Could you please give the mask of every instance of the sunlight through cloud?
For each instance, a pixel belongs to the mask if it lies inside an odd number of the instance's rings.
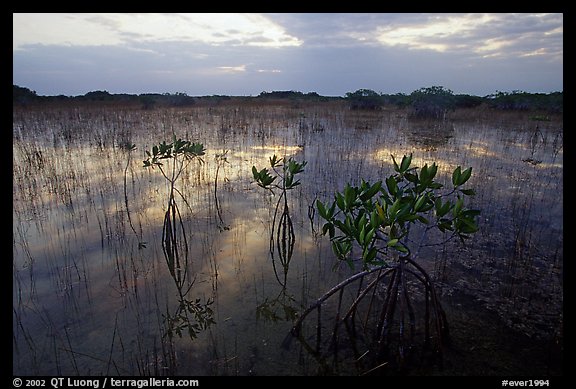
[[[238,66],[222,66],[218,67],[218,69],[224,72],[229,73],[236,73],[245,72],[246,70],[246,65],[242,65]]]
[[[406,46],[413,49],[425,49],[443,52],[449,49],[466,47],[464,45],[454,42],[451,38],[470,34],[473,30],[493,19],[491,15],[483,15],[449,16],[437,16],[433,18],[425,23],[398,27],[378,27],[376,31],[376,39],[381,43],[388,46],[395,46],[399,45]]]
[[[423,19],[415,20],[401,24],[392,24],[376,27],[374,31],[374,39],[379,43],[385,46],[407,48],[411,50],[429,50],[442,53],[447,52],[466,52],[486,58],[511,56],[520,57],[539,55],[551,52],[549,44],[558,45],[549,39],[563,35],[563,27],[557,27],[557,15],[539,14],[535,15],[525,14],[447,14],[443,15],[429,15]],[[530,30],[525,29],[527,22],[535,27]],[[553,49],[554,53],[562,49]]]
[[[341,96],[360,88],[366,88],[382,93],[409,93],[424,86],[442,85],[455,92],[486,95],[498,90],[523,90],[533,92],[546,92],[563,90],[563,14],[507,13],[468,14],[464,13],[195,13],[14,13],[13,18],[13,84],[31,89],[41,95],[76,95],[95,90],[106,90],[113,93],[148,93],[152,91],[176,92],[185,90],[192,95],[256,95],[264,90],[312,91],[325,96]]]
[[[13,40],[13,49],[20,49],[26,45],[40,44],[45,45],[118,45],[145,41],[150,42],[171,41],[198,42],[215,45],[278,47],[302,45],[302,41],[290,35],[280,26],[264,16],[255,14],[173,14],[145,13],[143,14],[13,14],[14,29]]]

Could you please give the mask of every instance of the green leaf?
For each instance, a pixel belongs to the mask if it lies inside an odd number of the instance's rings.
[[[388,215],[390,219],[394,219],[400,206],[400,200],[402,199],[397,199],[388,210]]]
[[[194,156],[200,156],[205,155],[205,149],[202,143],[192,143],[187,146],[186,151],[188,153],[193,155]]]
[[[452,178],[452,182],[455,187],[459,185],[461,174],[461,167],[459,166],[453,171]]]
[[[456,202],[453,211],[454,216],[458,216],[463,207],[464,201],[464,199],[463,198],[459,198]]]
[[[376,228],[371,228],[366,235],[364,240],[366,244],[367,244],[371,243],[374,237],[376,230]]]
[[[304,171],[304,167],[306,166],[307,162],[308,161],[304,161],[301,163],[297,162],[291,158],[290,158],[288,162],[288,171],[293,175],[299,174],[300,173]]]
[[[451,207],[452,206],[450,201],[445,202],[447,203],[442,204],[441,198],[437,198],[435,202],[435,207],[436,207],[435,211],[438,218],[440,218],[446,215],[449,211]]]
[[[331,239],[334,237],[335,233],[335,229],[333,224],[331,223],[325,223],[322,228],[322,235],[325,235],[327,231],[328,232]]]
[[[377,253],[377,252],[376,248],[372,247],[368,252],[364,251],[363,255],[363,259],[365,263],[372,263],[376,257]]]
[[[386,246],[389,247],[395,246],[398,243],[399,239],[392,239],[388,241]]]
[[[412,214],[408,215],[404,218],[405,220],[410,222],[414,222],[414,221],[419,219],[419,216],[415,214]]]
[[[346,217],[344,223],[348,231],[348,234],[346,235],[355,235],[355,233],[357,233],[356,229],[354,226],[354,224],[350,215],[346,215]]]
[[[322,218],[327,219],[329,219],[327,215],[327,212],[325,207],[323,203],[318,199],[316,202],[316,206],[319,212],[319,214]]]
[[[470,196],[474,196],[476,194],[474,190],[470,189],[461,189],[459,190],[462,194]]]
[[[344,201],[345,207],[346,209],[350,209],[354,203],[356,199],[356,189],[347,184],[344,190]]]
[[[431,167],[428,170],[429,176],[429,180],[433,180],[437,173],[438,165],[437,167],[436,163],[433,163]]]
[[[412,208],[412,206],[411,202],[404,202],[401,206],[398,213],[397,212],[396,217],[399,221],[402,220],[406,220],[405,218],[407,217],[410,212]],[[401,198],[401,202],[402,204],[402,200]]]
[[[164,140],[160,145],[159,143],[159,148],[156,150],[158,150],[158,154],[165,154],[167,150],[171,149],[172,145],[173,144],[166,144],[166,143]]]
[[[435,210],[438,214],[442,207],[442,201],[440,197],[437,197],[435,201]]]
[[[397,172],[400,172],[400,170],[399,166],[396,161],[393,155],[391,155],[393,162],[394,166],[394,170]]]
[[[427,199],[427,197],[424,193],[423,195],[420,195],[420,196],[417,200],[414,206],[414,211],[418,212],[420,209],[424,204]]]
[[[335,241],[332,241],[332,247],[333,251],[339,259],[340,257],[341,259],[341,252],[342,250],[339,242]]]
[[[421,222],[425,224],[429,224],[429,220],[426,218],[420,215],[419,215],[417,219]]]
[[[462,218],[464,219],[459,219],[459,224],[458,222],[457,228],[458,232],[467,233],[474,233],[478,231],[478,227],[474,221],[467,219]]]
[[[421,168],[420,173],[420,180],[422,183],[426,183],[428,181],[429,177],[428,165],[426,164]]]
[[[271,167],[278,167],[282,160],[282,158],[279,158],[274,154],[273,156],[269,158],[270,163]]]
[[[393,201],[392,200],[389,193],[383,188],[380,193],[381,193],[380,199],[384,201],[385,204],[391,205]]]
[[[399,243],[392,247],[399,251],[403,253],[407,253],[409,252],[407,248],[403,245],[400,243]]]
[[[198,144],[194,143],[192,145],[194,149],[196,154],[199,155],[204,155],[206,150],[203,144],[199,143]]]
[[[344,197],[338,191],[335,195],[336,199],[336,203],[339,209],[343,211],[346,209],[345,204]]]
[[[391,176],[386,179],[386,185],[390,194],[394,196],[397,194],[398,190],[398,186],[396,181],[394,177],[392,176]]]
[[[376,209],[378,213],[378,215],[380,219],[381,222],[385,221],[385,213],[383,208],[378,204],[376,204]]]
[[[359,228],[363,227],[366,225],[367,219],[366,213],[363,211],[361,211],[355,222],[355,225]]]
[[[351,246],[350,242],[344,241],[340,242],[338,241],[334,241],[333,240],[332,245],[333,250],[337,256],[341,259],[345,259],[348,255],[350,251],[352,246]]]
[[[419,181],[418,175],[417,174],[409,173],[408,172],[404,174],[404,177],[410,182],[417,184]]]
[[[336,205],[336,202],[333,202],[331,206],[328,210],[327,215],[328,219],[332,219],[332,217],[333,217]]]
[[[421,207],[419,211],[422,212],[427,212],[431,210],[434,206],[434,204],[430,202],[431,203],[426,203]]]
[[[445,215],[449,212],[452,207],[452,203],[451,201],[447,201],[443,206],[442,208],[441,217]]]
[[[378,181],[367,190],[363,192],[360,196],[360,201],[365,201],[371,198],[380,191],[380,190],[382,186],[382,181]]]
[[[380,223],[380,221],[378,209],[374,209],[371,213],[370,218],[370,223],[373,228],[375,228],[379,227]],[[377,205],[376,205],[377,207],[379,206]]]
[[[481,211],[479,210],[472,209],[469,209],[462,211],[461,214],[463,217],[473,217],[477,216],[481,214]]]
[[[444,231],[447,230],[453,231],[454,229],[452,225],[452,221],[448,219],[443,218],[439,220],[438,227],[442,232],[446,232]]]
[[[403,173],[407,171],[411,163],[412,157],[412,153],[408,156],[405,155],[402,159],[401,165],[400,168],[400,172]]]
[[[472,171],[472,167],[467,168],[469,169],[464,170],[461,174],[460,178],[459,183],[458,185],[462,185],[468,181],[468,180],[471,176]]]

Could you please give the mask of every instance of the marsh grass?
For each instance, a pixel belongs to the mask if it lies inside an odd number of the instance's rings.
[[[450,243],[421,250],[422,267],[431,275],[449,320],[457,316],[468,322],[456,323],[455,348],[473,338],[492,355],[504,355],[512,337],[504,330],[478,335],[462,328],[474,328],[483,317],[497,318],[500,327],[531,337],[541,354],[516,353],[513,365],[494,363],[492,374],[515,374],[520,371],[505,366],[540,366],[533,374],[559,371],[558,365],[547,365],[543,355],[558,351],[552,345],[562,341],[563,304],[563,119],[552,115],[549,121],[534,121],[525,113],[495,114],[478,110],[456,111],[443,122],[412,121],[403,110],[386,110],[376,113],[352,111],[332,103],[303,106],[229,104],[145,110],[122,107],[87,106],[17,109],[13,111],[13,373],[49,375],[98,374],[144,375],[267,374],[367,373],[370,368],[344,363],[352,348],[340,349],[337,369],[328,370],[301,346],[286,351],[279,347],[293,323],[257,317],[258,307],[266,304],[284,320],[282,302],[301,312],[329,289],[352,274],[347,268],[334,268],[335,259],[328,244],[314,237],[312,226],[318,227],[318,216],[307,213],[315,198],[331,197],[331,191],[357,179],[376,180],[392,172],[388,156],[414,153],[414,165],[437,160],[439,166],[474,166],[471,185],[478,190],[471,206],[483,210],[477,240],[462,249]],[[165,316],[181,304],[163,254],[162,234],[170,188],[161,176],[140,168],[145,154],[159,139],[170,139],[175,131],[183,138],[202,141],[208,151],[204,165],[182,172],[179,189],[189,202],[180,208],[180,219],[170,219],[184,226],[192,259],[188,274],[196,276],[190,301],[213,299],[215,324],[194,339],[166,338]],[[263,166],[275,151],[308,162],[301,186],[291,193],[288,203],[296,237],[284,297],[279,295],[279,286],[267,260],[273,203],[266,204],[252,182],[251,166]],[[384,365],[369,374],[395,374],[391,365]],[[328,343],[333,326],[324,323],[322,340]],[[227,149],[227,163],[216,164],[216,155]],[[356,291],[342,294],[343,302],[352,302]],[[449,180],[448,171],[438,171],[439,179]],[[465,366],[451,373],[466,374]],[[497,333],[506,334],[490,343]],[[359,362],[368,360],[360,352]],[[468,352],[461,359],[473,358]]]

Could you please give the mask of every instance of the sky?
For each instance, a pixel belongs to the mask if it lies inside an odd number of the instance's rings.
[[[484,96],[495,92],[520,90],[532,93],[563,91],[563,14],[504,14],[360,13],[180,14],[131,13],[125,14],[67,13],[34,14],[14,13],[13,18],[13,84],[34,90],[39,95],[60,95],[75,96],[98,90],[114,93],[185,93],[191,96],[220,95],[255,96],[264,91],[290,90],[329,96],[340,96],[364,88],[387,94],[406,93],[428,86],[442,86],[456,93]]]

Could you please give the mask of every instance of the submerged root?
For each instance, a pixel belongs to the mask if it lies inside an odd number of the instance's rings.
[[[352,362],[359,374],[385,374],[391,367],[403,371],[413,365],[419,349],[422,364],[436,364],[442,367],[442,348],[448,341],[449,332],[447,320],[431,280],[426,271],[408,256],[399,258],[395,263],[357,273],[332,288],[305,310],[294,324],[290,332],[316,360],[324,372],[336,373],[343,363]],[[284,347],[289,347],[291,337],[287,337],[283,343]],[[315,320],[310,315],[314,312],[318,313]]]

